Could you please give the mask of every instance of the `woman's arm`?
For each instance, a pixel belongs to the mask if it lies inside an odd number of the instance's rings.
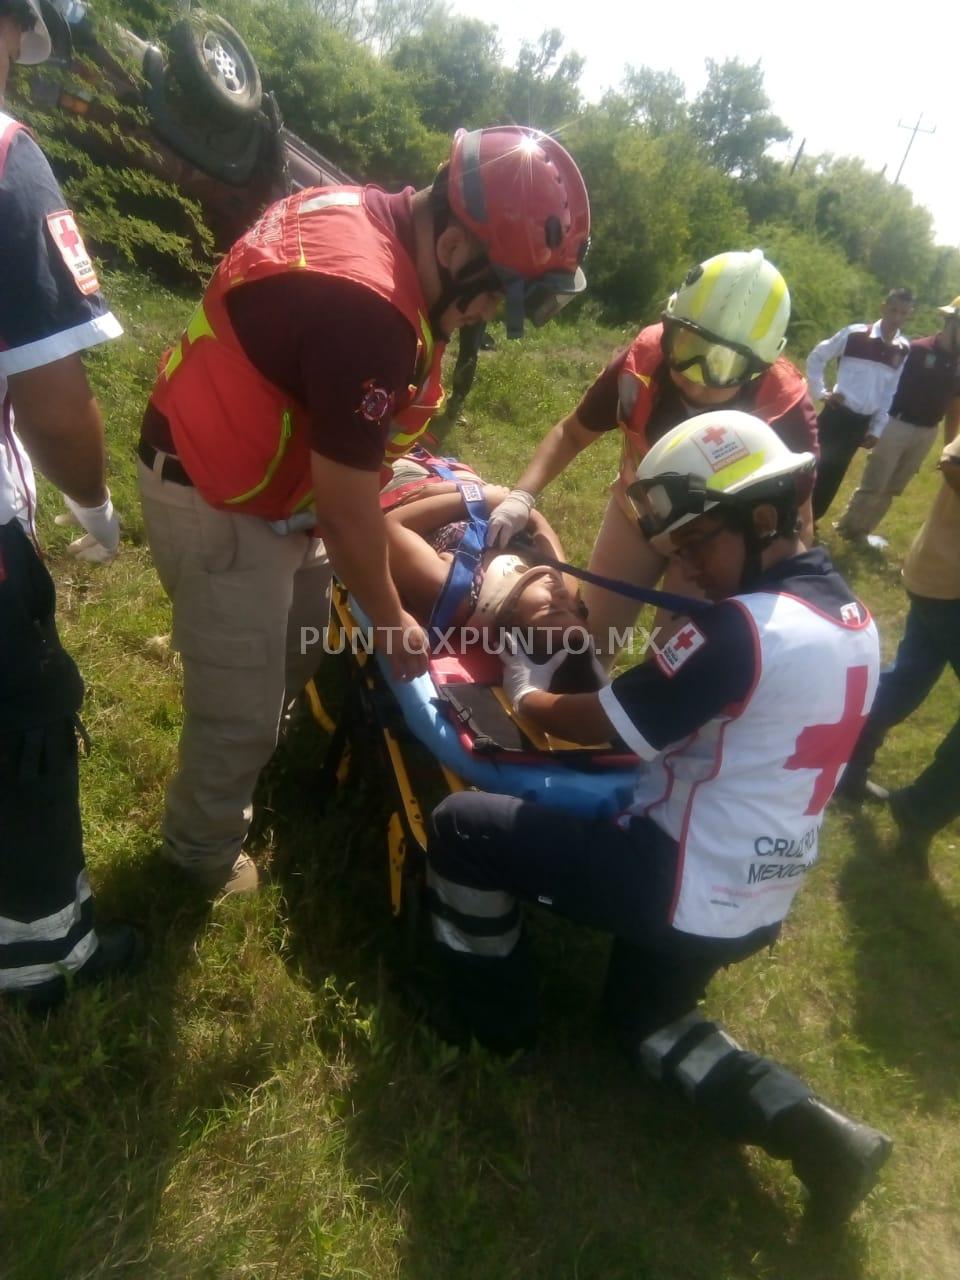
[[[426,534],[465,517],[465,510],[459,489],[451,485],[430,486],[429,493],[394,508],[385,514],[390,572],[399,593],[413,614],[421,620],[428,620],[446,580],[451,557],[441,555],[426,541]],[[507,491],[500,486],[484,486],[484,498],[491,509],[506,497]]]

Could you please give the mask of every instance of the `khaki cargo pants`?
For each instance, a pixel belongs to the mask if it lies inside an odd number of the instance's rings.
[[[168,855],[185,868],[231,866],[242,846],[252,817],[252,796],[259,773],[274,751],[284,708],[300,691],[318,665],[323,650],[315,643],[302,652],[301,628],[324,628],[329,608],[330,567],[322,543],[303,532],[278,536],[262,518],[216,511],[192,488],[163,480],[140,461],[138,468],[145,524],[153,561],[173,608],[173,647],[182,656],[184,718],[179,747],[179,767],[167,790],[163,835]]]

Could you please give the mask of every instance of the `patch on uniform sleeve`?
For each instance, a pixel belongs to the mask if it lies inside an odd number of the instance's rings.
[[[358,410],[359,414],[365,419],[370,422],[379,424],[392,415],[394,403],[394,395],[378,384],[371,378],[364,383],[362,389],[363,393]]]
[[[100,286],[92,263],[76,225],[72,212],[66,210],[46,215],[47,225],[54,243],[82,295],[87,296],[98,291]]]
[[[657,650],[656,661],[665,675],[672,677],[692,655],[707,643],[704,633],[692,622],[687,622],[672,638],[668,643]]]
[[[860,603],[856,601],[850,601],[841,605],[840,610],[840,617],[842,622],[848,626],[854,627],[858,627],[865,621],[867,616],[866,611]]]

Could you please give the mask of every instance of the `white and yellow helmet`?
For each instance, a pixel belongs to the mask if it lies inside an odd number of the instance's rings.
[[[672,367],[691,379],[712,386],[731,386],[750,380],[774,362],[783,349],[790,312],[790,295],[782,275],[764,256],[760,248],[747,252],[726,252],[713,257],[693,268],[668,302],[663,314],[667,355]]]
[[[762,502],[788,505],[799,502],[804,479],[811,476],[816,462],[813,453],[793,453],[768,424],[755,416],[737,410],[724,409],[696,416],[671,430],[652,447],[642,461],[628,493],[649,538],[664,536],[717,506],[751,508]]]

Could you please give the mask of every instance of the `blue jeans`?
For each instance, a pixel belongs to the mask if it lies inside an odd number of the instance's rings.
[[[960,600],[939,600],[910,595],[910,606],[903,636],[893,664],[882,673],[875,702],[848,768],[852,777],[864,777],[888,731],[912,714],[926,699],[948,664],[960,678]],[[940,744],[930,765],[900,793],[904,812],[920,827],[933,833],[960,815],[960,721],[956,723]]]

